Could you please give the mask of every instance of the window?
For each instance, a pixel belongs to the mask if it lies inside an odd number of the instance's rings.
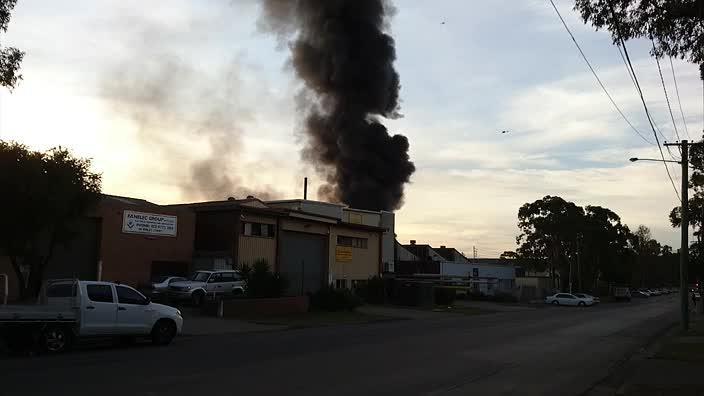
[[[60,283],[56,284],[49,285],[47,289],[46,296],[51,298],[72,297],[76,297],[76,289],[73,283]]]
[[[113,295],[112,290],[110,285],[102,285],[95,284],[86,286],[88,297],[92,302],[102,302],[113,303]]]
[[[221,282],[233,282],[237,280],[235,277],[235,273],[230,272],[226,272],[221,274]]]
[[[275,238],[275,226],[272,224],[268,224],[256,223],[244,222],[242,232],[246,236],[253,236],[269,238]]]
[[[479,272],[478,268],[473,268],[472,271],[472,276],[475,277],[479,277]]]
[[[116,286],[116,289],[119,303],[122,304],[147,305],[147,300],[143,295],[136,291],[130,288],[123,286]]]
[[[219,283],[223,281],[222,279],[222,275],[224,274],[218,273],[213,273],[208,280],[208,283]]]
[[[368,238],[362,238],[343,236],[337,236],[337,244],[341,246],[347,246],[356,248],[360,248],[367,249],[368,245]]]
[[[185,278],[179,277],[175,277],[177,278],[172,278],[168,281],[168,285],[169,284],[176,282],[180,282],[188,280]]]

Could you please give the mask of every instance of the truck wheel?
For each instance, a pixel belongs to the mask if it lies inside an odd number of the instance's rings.
[[[159,346],[168,345],[172,341],[176,334],[177,329],[175,324],[171,320],[161,319],[154,326],[151,335],[152,343],[155,345],[161,345]]]
[[[195,291],[192,295],[192,304],[195,306],[200,306],[202,303],[204,299],[204,293],[201,291]]]
[[[64,352],[70,349],[72,341],[72,335],[69,329],[63,326],[48,326],[41,332],[40,339],[40,345],[43,351],[54,354]]]

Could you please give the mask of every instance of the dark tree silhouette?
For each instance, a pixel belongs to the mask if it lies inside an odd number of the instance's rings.
[[[4,187],[0,199],[0,205],[3,209],[2,223],[0,227],[0,249],[9,257],[20,284],[20,297],[24,299],[35,296],[39,291],[45,270],[57,245],[67,243],[74,237],[73,224],[79,217],[85,215],[100,199],[101,176],[90,171],[90,160],[73,157],[69,151],[60,147],[44,152],[32,151],[22,144],[0,141],[0,186]]]
[[[17,48],[11,47],[0,48],[0,86],[6,87],[11,90],[15,88],[17,84],[22,77],[19,71],[20,65],[25,53]],[[11,17],[11,12],[16,4],[17,0],[0,0],[0,32],[7,32],[8,25]]]
[[[619,44],[619,36],[626,40],[637,38],[653,39],[655,46],[653,55],[660,56],[665,55],[685,59],[695,64],[701,65],[704,61],[704,1],[700,0],[576,0],[574,9],[580,13],[585,23],[590,23],[597,29],[607,29],[611,34],[615,44]]]
[[[650,230],[642,225],[633,234],[616,213],[607,208],[592,206],[580,207],[559,197],[547,196],[540,200],[524,204],[519,210],[518,216],[521,233],[517,238],[517,262],[528,269],[539,271],[549,269],[552,276],[559,274],[561,280],[560,286],[564,289],[568,286],[571,266],[573,290],[597,290],[600,281],[621,284],[660,286],[666,283],[674,283],[672,250],[663,248],[651,237]]]

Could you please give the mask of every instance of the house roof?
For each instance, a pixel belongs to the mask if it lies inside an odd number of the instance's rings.
[[[456,249],[454,248],[441,247],[439,248],[434,248],[432,249],[444,258],[449,261],[454,261],[455,257],[454,254],[455,252],[459,255],[469,260],[469,259]]]
[[[429,257],[433,256],[433,253],[437,254],[430,245],[424,244],[402,244],[403,247],[421,260],[425,260]]]
[[[159,205],[146,200],[122,196],[107,194],[102,194],[102,199],[110,201],[115,201],[119,203],[124,204],[139,206],[159,206]]]

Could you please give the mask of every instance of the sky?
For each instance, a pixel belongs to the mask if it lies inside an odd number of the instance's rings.
[[[24,78],[14,92],[0,91],[0,140],[16,140],[39,150],[62,145],[91,160],[95,170],[103,174],[103,192],[167,203],[223,198],[255,191],[277,198],[301,198],[303,176],[309,176],[312,192],[320,182],[313,167],[300,159],[302,114],[296,109],[295,96],[302,83],[293,76],[286,45],[258,28],[259,6],[258,0],[77,0],[71,1],[19,0],[6,34],[0,36],[0,44],[18,47],[27,52],[21,68]],[[662,163],[628,162],[629,157],[658,158],[658,148],[643,141],[615,111],[584,63],[547,0],[460,1],[395,0],[397,11],[390,22],[390,33],[396,41],[396,66],[401,78],[401,118],[385,122],[391,132],[408,136],[411,156],[417,169],[406,189],[404,206],[396,212],[396,231],[399,241],[451,246],[470,255],[475,246],[479,257],[492,257],[516,248],[517,214],[520,205],[554,194],[579,204],[608,207],[633,229],[644,223],[661,243],[679,246],[679,231],[670,227],[667,215],[678,202]],[[583,24],[568,0],[555,2],[615,101],[639,131],[653,140],[642,105],[610,36]],[[654,120],[669,142],[676,140],[655,61],[648,53],[649,42],[631,41],[627,46]],[[686,125],[692,139],[702,132],[702,86],[696,65],[673,59]],[[679,134],[686,139],[668,59],[661,63]],[[679,189],[679,168],[670,169]],[[194,173],[196,169],[217,169],[213,174]]]

